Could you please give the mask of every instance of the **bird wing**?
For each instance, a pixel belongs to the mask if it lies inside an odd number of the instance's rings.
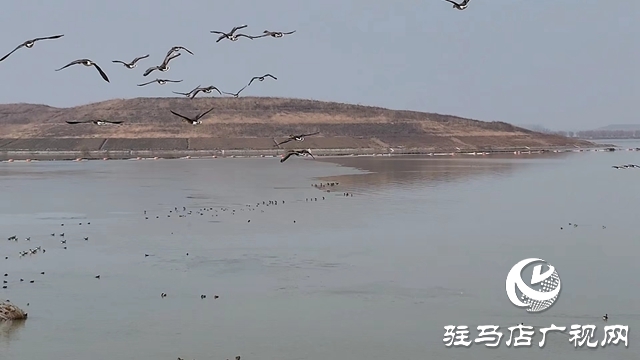
[[[16,51],[22,47],[26,45],[24,43],[17,46],[17,47],[7,54],[1,58],[0,57],[0,62],[4,60]]]
[[[287,35],[292,34],[296,32],[296,30],[292,30],[294,31],[287,32],[283,32],[284,35]]]
[[[116,63],[121,63],[119,64],[127,65],[127,63],[123,61],[118,60],[114,60],[111,62]]]
[[[213,33],[223,35],[227,35],[223,32],[219,31],[210,31],[210,33]]]
[[[108,77],[106,73],[94,62],[93,61],[93,65],[100,74],[103,79],[107,82],[110,82]]]
[[[464,6],[468,4],[470,0],[463,0],[461,4],[460,5],[460,6]]]
[[[282,163],[286,161],[288,159],[293,155],[297,153],[293,152],[289,152],[279,161]]]
[[[270,34],[269,33],[265,33],[265,34],[253,36],[250,37],[253,39],[260,38],[270,36]]]
[[[227,35],[223,33],[216,41],[216,43],[220,42],[222,40],[227,37]]]
[[[250,86],[253,81],[260,78],[261,77],[253,77],[250,81],[247,86]]]
[[[132,62],[132,64],[134,64],[138,62],[138,61],[149,57],[149,54],[147,54],[147,55],[139,57],[134,58]]]
[[[77,59],[79,60],[75,60],[60,68],[55,70],[55,71],[59,71],[68,67],[73,66],[71,65],[81,64],[87,61],[87,59]]]
[[[275,80],[276,80],[278,79],[274,76],[270,74],[266,74],[262,77],[270,77],[274,79]]]
[[[210,86],[209,89],[212,90],[216,90],[221,96],[222,94],[222,93],[218,88],[214,86]]]
[[[202,113],[197,116],[196,115],[196,120],[199,120],[200,119],[210,112],[215,109],[215,108],[216,107],[212,108]]]
[[[193,55],[193,52],[192,52],[188,49],[184,47],[179,47],[179,48],[184,50],[190,54]]]
[[[234,36],[239,37],[245,37],[253,40],[253,38],[255,37],[244,34],[238,34]]]
[[[147,76],[152,72],[158,69],[158,66],[153,66],[155,67],[151,67],[146,70],[143,74],[143,76]]]
[[[160,79],[166,82],[178,83],[184,81],[182,80],[176,80]]]
[[[196,95],[203,90],[202,88],[198,88],[194,90],[191,93],[190,97],[191,99],[195,98]]]
[[[242,29],[247,27],[249,25],[241,25],[243,26],[238,26],[233,28],[229,34],[231,35],[235,33],[235,31]]]
[[[62,33],[61,35],[57,35],[45,37],[36,38],[32,40],[34,42],[42,40],[56,39],[60,38],[64,36]]]
[[[172,110],[170,110],[171,113],[187,121],[192,122],[192,119],[189,118],[177,113]]]
[[[186,95],[190,95],[190,93],[185,93],[172,91],[173,93],[188,96]]]
[[[82,121],[66,121],[66,123],[71,124],[78,124],[92,122],[92,120],[84,120]]]
[[[309,155],[315,160],[315,158],[313,154],[308,150],[304,150],[304,154],[305,153]]]
[[[247,86],[245,86],[238,91],[235,93],[239,95],[241,91],[242,92]]]
[[[459,5],[459,4],[451,0],[443,0],[450,3],[451,3],[455,5]]]
[[[319,132],[315,132],[313,133],[307,134],[303,134],[298,137],[306,137],[315,135],[319,134]]]
[[[154,80],[141,84],[136,85],[138,86],[145,86],[150,84],[154,82],[156,82],[156,80]]]
[[[287,139],[282,141],[276,144],[279,145],[277,146],[293,141],[293,138],[289,138]]]
[[[120,124],[124,122],[122,121],[114,121],[104,120],[100,120],[100,121],[113,124]]]
[[[165,58],[162,64],[166,66],[167,66],[170,61],[182,55],[180,54],[182,53],[178,53],[173,55],[165,57]]]

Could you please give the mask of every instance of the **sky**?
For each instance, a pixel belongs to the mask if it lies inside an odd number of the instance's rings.
[[[471,0],[466,11],[455,10],[444,0],[398,0],[394,1],[336,0],[309,1],[291,0],[184,0],[180,1],[138,0],[81,1],[7,0],[0,15],[0,57],[27,39],[64,33],[64,38],[39,42],[31,49],[22,48],[0,63],[0,103],[33,103],[67,107],[118,98],[175,96],[171,91],[187,92],[198,85],[214,85],[227,92],[236,92],[253,77],[271,73],[279,79],[251,85],[242,95],[313,99],[455,115],[479,120],[541,125],[554,130],[584,130],[612,124],[640,124],[637,103],[640,99],[640,5],[637,1],[607,0]],[[280,39],[268,38],[214,42],[218,38],[210,30],[226,31],[241,24],[249,26],[239,32],[255,36],[265,30],[298,32]],[[169,72],[141,76],[146,68],[160,63],[170,47],[178,45],[188,47],[195,55],[184,54],[171,62]],[[77,65],[58,72],[53,71],[80,57],[95,60],[112,80],[105,83],[94,69]],[[133,71],[111,61],[128,60],[150,53]],[[184,81],[178,84],[135,86],[158,77]]]

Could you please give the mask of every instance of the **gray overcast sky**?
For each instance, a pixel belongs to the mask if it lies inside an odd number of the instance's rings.
[[[334,0],[311,1],[291,0],[250,1],[190,0],[115,0],[103,1],[71,0],[6,0],[0,15],[0,52],[6,53],[23,41],[36,37],[65,33],[62,39],[38,42],[32,49],[20,49],[0,64],[0,103],[27,102],[64,107],[117,98],[172,96],[171,90],[187,91],[198,85],[214,85],[230,93],[242,88],[251,77],[271,72],[279,81],[259,83],[243,95],[306,98],[449,114],[489,121],[497,120],[520,124],[540,124],[553,129],[587,129],[614,123],[637,123],[640,75],[640,6],[636,0],[471,0],[467,11],[458,11],[442,0],[398,0],[394,1]],[[257,35],[266,29],[280,31],[298,30],[294,35],[279,39],[267,38],[215,43],[216,37],[210,30],[228,30],[243,23],[250,26],[241,32]],[[194,57],[186,53],[172,61],[170,71],[141,77],[147,67],[159,64],[170,47],[181,44],[194,52]],[[108,74],[112,83],[103,82],[95,70],[77,65],[59,72],[53,71],[72,60],[87,57],[97,62]],[[128,61],[144,54],[152,55],[132,71],[110,61],[117,59]],[[157,77],[184,80],[181,84],[134,86]]]

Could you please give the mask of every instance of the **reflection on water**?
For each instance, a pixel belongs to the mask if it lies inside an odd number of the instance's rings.
[[[18,321],[0,321],[0,349],[5,346],[8,347],[10,342],[15,339],[19,338],[20,332],[25,325],[26,320],[20,320]]]
[[[485,177],[502,177],[526,166],[530,166],[546,159],[552,160],[565,158],[570,154],[562,153],[546,153],[544,154],[533,154],[520,158],[501,156],[480,157],[460,156],[455,158],[448,156],[405,156],[383,157],[351,157],[333,158],[325,160],[342,166],[356,168],[367,173],[359,174],[352,174],[318,178],[323,182],[339,182],[342,188],[365,192],[376,191],[377,188],[401,187],[405,188],[418,187],[430,187],[437,186],[443,183],[453,183]]]

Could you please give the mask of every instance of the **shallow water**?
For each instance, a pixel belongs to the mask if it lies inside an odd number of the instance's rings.
[[[235,159],[0,163],[0,272],[7,273],[8,288],[0,291],[0,299],[9,299],[30,313],[24,324],[3,324],[0,328],[0,358],[25,360],[48,359],[228,359],[240,354],[243,359],[387,359],[391,358],[478,359],[629,359],[638,357],[634,327],[640,326],[637,229],[640,169],[614,170],[611,165],[640,162],[640,153],[627,151],[492,157],[357,157],[315,161],[294,158],[281,165],[276,159]],[[513,326],[522,322],[536,326],[598,324],[597,339],[602,339],[603,313],[610,314],[609,324],[630,325],[629,346],[575,350],[567,335],[549,333],[545,349],[538,349],[539,333],[532,348],[507,348],[504,343],[497,350],[474,344],[469,348],[448,348],[443,344],[444,325],[468,325],[472,327],[487,324]],[[564,287],[556,304],[543,314],[531,314],[510,304],[504,291],[507,272],[517,261],[538,256],[556,266]],[[17,253],[41,245],[47,252],[19,258]],[[329,181],[340,182],[327,193],[310,185]],[[3,240],[17,234],[19,242]],[[275,199],[279,205],[261,205]]]

